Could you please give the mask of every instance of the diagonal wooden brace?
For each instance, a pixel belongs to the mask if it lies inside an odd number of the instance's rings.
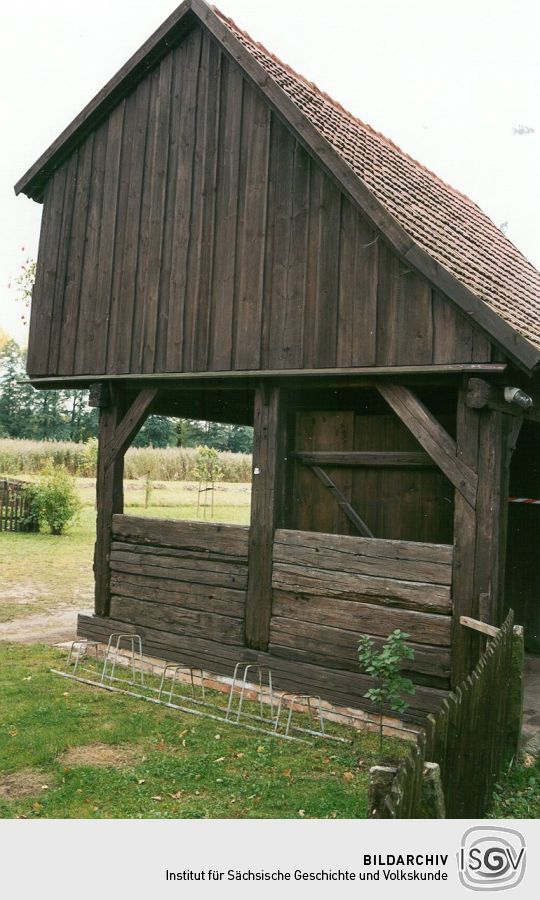
[[[111,440],[105,449],[104,468],[108,469],[114,462],[118,455],[122,455],[128,448],[131,442],[140,429],[157,395],[158,390],[149,388],[140,391],[118,425]]]
[[[456,443],[413,392],[401,385],[381,384],[376,386],[380,394],[429,455],[471,507],[475,510],[478,482],[478,474],[458,457]]]

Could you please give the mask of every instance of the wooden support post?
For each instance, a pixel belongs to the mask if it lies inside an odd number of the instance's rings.
[[[504,580],[506,565],[507,526],[510,460],[515,447],[522,420],[496,410],[486,409],[480,413],[478,476],[476,556],[474,595],[488,594],[487,621],[493,625],[501,625],[505,616],[504,603]]]
[[[461,616],[474,617],[477,612],[474,596],[476,533],[476,510],[460,492],[455,490],[454,522],[454,547],[452,585],[453,613],[452,644],[452,686],[455,687],[473,668],[479,648],[479,637],[459,623]],[[459,390],[457,402],[456,444],[457,458],[476,472],[478,463],[479,413],[474,409],[467,407],[465,391]]]
[[[100,408],[96,494],[97,515],[96,520],[96,539],[94,555],[95,595],[95,615],[105,616],[109,615],[110,605],[110,551],[112,536],[112,516],[123,511],[123,484],[124,456],[129,443],[143,424],[156,393],[155,388],[151,391],[141,391],[128,409],[119,387],[111,388],[109,406]]]
[[[279,523],[283,501],[282,492],[286,450],[286,428],[281,389],[262,384],[256,389],[254,408],[254,433],[252,489],[245,627],[246,643],[248,647],[266,650],[268,646],[272,599],[272,556],[274,533]]]
[[[110,398],[110,405],[100,409],[98,436],[98,449],[96,495],[96,538],[94,554],[95,606],[95,615],[104,616],[109,615],[110,593],[110,570],[109,563],[112,532],[112,518],[114,514],[123,512],[123,472],[124,458],[121,454],[112,466],[105,466],[107,449],[113,438],[123,413],[123,402],[120,392],[117,388],[112,388]]]
[[[481,649],[479,639],[459,622],[462,616],[480,619],[490,625],[500,625],[504,616],[504,577],[506,554],[506,533],[509,466],[519,427],[514,417],[486,407],[480,410],[469,406],[466,392],[460,391],[458,399],[457,422],[457,451],[467,465],[478,473],[478,484],[475,510],[471,507],[463,495],[455,491],[453,588],[452,682],[455,687],[474,667]]]

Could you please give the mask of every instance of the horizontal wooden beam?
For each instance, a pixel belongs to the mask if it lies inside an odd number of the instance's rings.
[[[456,443],[420,400],[407,388],[401,385],[378,384],[377,389],[381,395],[454,486],[464,497],[472,508],[476,508],[476,497],[478,481],[477,474],[457,456]]]
[[[115,374],[60,376],[31,376],[20,384],[31,384],[37,388],[62,387],[73,384],[89,386],[99,380],[110,382],[131,382],[135,384],[166,384],[171,382],[216,380],[223,381],[249,379],[312,379],[330,376],[338,378],[389,376],[413,376],[479,374],[503,374],[507,368],[506,363],[484,363],[480,364],[451,364],[445,365],[358,367],[303,369],[218,371],[138,374]]]
[[[331,451],[295,451],[289,455],[307,465],[357,466],[362,467],[396,467],[400,468],[421,467],[435,467],[434,461],[427,453],[419,452],[399,452]]]
[[[490,637],[494,637],[498,634],[500,629],[497,627],[467,616],[460,616],[460,624],[477,632],[481,633]]]

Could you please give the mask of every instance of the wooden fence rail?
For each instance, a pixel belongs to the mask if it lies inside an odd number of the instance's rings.
[[[516,695],[514,681],[519,668],[513,666],[514,628],[514,613],[510,611],[503,625],[495,637],[490,640],[473,672],[444,700],[438,713],[428,715],[426,729],[397,770],[390,789],[371,816],[379,818],[415,818],[424,816],[422,804],[422,779],[425,762],[434,762],[439,764],[447,818],[479,818],[484,816],[490,802],[497,777],[516,751]]]
[[[25,483],[18,481],[4,479],[0,481],[0,531],[32,531],[37,530],[37,524],[27,521],[29,511],[28,504],[28,499],[24,491]]]

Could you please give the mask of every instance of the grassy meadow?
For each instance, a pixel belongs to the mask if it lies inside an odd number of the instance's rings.
[[[48,667],[63,669],[65,656],[57,649],[35,645],[31,647],[0,642],[0,818],[363,818],[366,814],[368,774],[378,755],[378,738],[375,734],[344,731],[351,744],[314,740],[313,745],[284,741],[125,696],[114,695],[51,674]],[[401,757],[407,750],[407,742],[386,738],[385,751]]]

